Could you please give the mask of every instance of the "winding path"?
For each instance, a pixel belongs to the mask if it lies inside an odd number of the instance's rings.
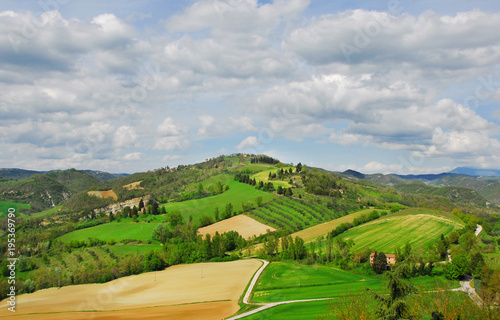
[[[332,300],[333,298],[306,299],[302,300],[293,300],[285,301],[270,303],[253,303],[249,302],[250,297],[255,286],[260,276],[264,270],[269,264],[269,262],[265,260],[259,260],[263,262],[263,264],[260,268],[255,274],[247,290],[243,299],[243,303],[247,305],[259,305],[260,307],[244,313],[239,315],[234,316],[226,319],[227,320],[234,320],[243,318],[257,313],[262,311],[279,305],[295,303],[317,301]]]
[[[255,274],[247,290],[243,299],[243,303],[247,305],[259,305],[260,307],[244,313],[225,319],[228,320],[232,320],[241,319],[246,317],[257,313],[270,308],[280,305],[303,302],[332,300],[336,298],[303,299],[305,300],[293,300],[270,303],[251,303],[249,300],[253,290],[256,284],[258,279],[264,270],[269,264],[269,262],[265,260],[259,260],[263,262],[263,264]],[[473,279],[469,279],[465,281],[460,281],[461,287],[456,289],[452,289],[449,291],[462,291],[466,293],[478,306],[482,306],[482,301],[478,294],[476,293],[475,289],[470,286],[470,281]],[[475,232],[476,237],[480,234],[482,230],[482,226],[478,225]],[[439,292],[437,291],[427,291],[430,292]]]

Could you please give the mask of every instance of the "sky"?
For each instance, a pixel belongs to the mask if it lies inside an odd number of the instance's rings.
[[[56,0],[22,1],[0,0],[0,167],[45,170],[74,168],[130,173],[199,162],[223,154],[241,153],[266,154],[288,163],[300,163],[337,171],[352,169],[367,173],[387,173],[410,174],[445,172],[461,166],[500,169],[500,2],[455,0],[431,1],[390,0],[385,1],[277,0],[266,1],[246,0],[143,0],[98,1]]]

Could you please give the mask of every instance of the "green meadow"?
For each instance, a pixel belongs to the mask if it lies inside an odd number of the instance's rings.
[[[155,221],[150,223],[142,222],[115,222],[98,225],[94,227],[73,231],[58,238],[64,242],[69,242],[73,240],[77,240],[79,241],[86,240],[90,237],[106,241],[113,239],[117,242],[127,239],[130,239],[146,241],[151,238],[152,232],[161,221]]]
[[[302,265],[297,263],[279,262],[272,262],[266,269],[261,276],[255,287],[252,302],[272,302],[307,299],[327,298],[346,295],[346,293],[353,292],[368,287],[376,291],[380,291],[384,290],[382,278],[355,274],[328,266],[308,265]]]
[[[137,253],[144,254],[152,250],[159,250],[163,248],[161,245],[156,244],[152,244],[148,245],[148,244],[135,245],[135,244],[122,245],[116,244],[118,245],[111,246],[107,246],[111,252],[112,252],[118,256],[123,256],[132,253]]]
[[[407,242],[415,249],[423,249],[429,244],[435,241],[441,234],[446,235],[455,230],[462,228],[464,224],[457,217],[436,210],[420,209],[407,209],[396,214],[387,216],[353,228],[341,234],[340,237],[354,240],[353,252],[367,248],[370,248],[388,253],[394,253],[395,249],[403,247]]]
[[[281,169],[286,170],[293,169],[291,170],[295,171],[295,167],[290,166],[287,166],[278,168],[274,167],[274,168],[268,170],[262,171],[258,173],[251,175],[250,178],[254,178],[258,181],[269,182],[267,181],[272,182],[276,189],[279,185],[280,186],[288,188],[293,186],[286,181],[280,180],[270,180],[268,179],[269,175],[269,173],[277,173],[277,171]],[[289,180],[289,176],[288,175],[287,180]]]
[[[167,212],[179,211],[187,220],[191,215],[195,221],[205,215],[215,218],[214,217],[215,208],[219,208],[220,214],[224,211],[227,204],[230,203],[233,205],[233,212],[239,212],[242,208],[242,202],[252,201],[255,207],[257,197],[262,197],[264,204],[276,198],[277,196],[271,193],[258,190],[249,185],[232,180],[232,181],[227,182],[229,189],[221,194],[214,196],[199,199],[180,202],[171,202],[164,205]]]
[[[9,208],[14,208],[16,211],[16,215],[19,215],[19,209],[30,209],[30,205],[28,204],[17,203],[5,201],[0,201],[0,218],[7,216]]]
[[[316,319],[320,315],[326,313],[327,307],[331,302],[329,299],[325,301],[317,301],[294,303],[281,305],[271,308],[250,316],[243,318],[246,320],[261,320],[265,319],[282,320],[311,320]]]
[[[235,181],[228,181],[229,190],[221,194],[205,198],[180,202],[167,203],[165,206],[167,213],[178,211],[182,214],[186,221],[191,215],[195,222],[204,215],[214,217],[215,208],[217,207],[221,213],[225,210],[226,204],[232,203],[234,212],[242,211],[242,202],[252,201],[256,207],[256,198],[261,196],[264,204],[277,197],[273,194],[258,190],[251,186]],[[72,240],[86,240],[90,237],[96,238],[107,241],[113,239],[118,242],[125,239],[133,239],[145,241],[151,238],[152,232],[157,225],[166,219],[162,216],[156,216],[154,220],[147,224],[148,218],[143,219],[139,219],[139,222],[133,222],[130,218],[121,220],[121,222],[116,221],[84,229],[74,231],[64,235],[59,238],[61,241],[68,242]]]

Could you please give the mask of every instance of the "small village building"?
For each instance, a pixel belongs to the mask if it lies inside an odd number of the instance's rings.
[[[396,263],[396,256],[393,254],[386,254],[387,264],[386,268],[392,268]],[[374,259],[375,257],[375,253],[371,253],[370,256],[370,265],[373,266]]]

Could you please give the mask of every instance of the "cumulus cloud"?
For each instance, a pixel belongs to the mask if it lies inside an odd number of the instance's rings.
[[[158,126],[157,130],[158,134],[164,136],[178,136],[183,134],[187,131],[186,127],[181,124],[177,123],[175,123],[174,119],[170,117],[168,117]]]
[[[113,141],[113,146],[118,149],[124,148],[133,147],[137,141],[138,137],[136,132],[135,129],[129,126],[120,126],[122,127],[118,128],[114,134]]]
[[[266,4],[259,4],[257,0],[220,0],[210,1],[206,0],[196,2],[182,12],[174,16],[167,20],[166,25],[167,29],[173,31],[184,31],[191,32],[211,28],[218,32],[247,33],[267,33],[278,26],[281,22],[298,17],[300,13],[306,9],[309,3],[309,0],[277,0],[272,3]]]
[[[172,117],[168,117],[158,126],[157,130],[158,136],[154,145],[152,149],[159,150],[169,151],[176,150],[185,149],[189,147],[190,143],[186,136],[187,131],[187,127],[179,123],[176,123]]]
[[[384,12],[359,10],[343,11],[337,14],[328,14],[311,20],[306,26],[296,29],[282,43],[286,49],[294,52],[312,64],[319,65],[338,62],[343,63],[406,63],[422,67],[432,67],[440,69],[457,69],[489,65],[497,62],[500,55],[500,40],[493,33],[484,31],[498,29],[500,25],[500,14],[492,14],[479,11],[462,12],[452,16],[444,16],[431,11],[426,12],[417,17],[408,14],[396,15]]]
[[[243,150],[259,146],[260,145],[260,141],[257,137],[253,136],[250,136],[246,138],[236,146],[236,149],[241,150]]]
[[[483,112],[464,102],[464,97],[473,96],[481,105],[499,102],[498,75],[491,69],[500,59],[500,40],[495,33],[484,31],[500,29],[500,14],[483,12],[478,10],[447,15],[429,11],[418,15],[362,10],[349,10],[309,17],[304,11],[315,4],[305,0],[276,0],[271,3],[263,3],[256,0],[204,0],[193,2],[146,31],[134,19],[120,20],[123,14],[103,13],[90,18],[68,17],[57,11],[47,11],[40,16],[28,11],[0,11],[0,132],[0,142],[5,150],[16,152],[12,165],[22,166],[28,162],[21,150],[50,167],[49,157],[59,166],[75,164],[111,166],[123,159],[162,159],[149,149],[160,151],[186,150],[192,146],[193,132],[197,148],[212,147],[215,140],[241,134],[248,137],[235,146],[238,150],[265,145],[273,150],[279,137],[301,144],[307,137],[335,148],[338,143],[349,149],[369,144],[383,150],[405,151],[429,159],[463,160],[493,166],[498,153],[498,112]],[[481,96],[474,92],[479,83],[483,86]],[[217,150],[230,150],[230,146],[216,145]],[[369,169],[384,161],[374,161]]]
[[[142,153],[138,152],[133,152],[135,153],[129,153],[124,156],[123,155],[123,160],[130,161],[137,161],[142,159],[146,156]]]

